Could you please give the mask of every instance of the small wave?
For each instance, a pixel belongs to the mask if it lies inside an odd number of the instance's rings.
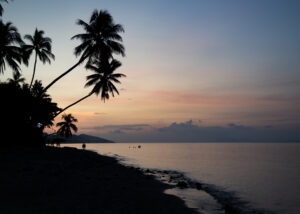
[[[153,175],[158,179],[163,182],[176,186],[180,188],[191,188],[196,189],[200,191],[204,191],[214,198],[221,206],[225,214],[275,214],[275,213],[267,210],[254,208],[250,204],[250,202],[246,201],[239,197],[237,193],[233,191],[226,190],[226,189],[213,184],[209,184],[202,182],[196,181],[189,178],[182,172],[170,170],[146,169],[142,170],[145,174],[149,174]]]

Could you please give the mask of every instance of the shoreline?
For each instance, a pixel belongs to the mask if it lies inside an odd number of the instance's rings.
[[[168,189],[163,192],[173,195],[180,198],[185,202],[188,207],[194,209],[197,213],[230,214],[275,214],[275,212],[260,207],[256,207],[251,204],[251,202],[244,199],[239,196],[238,192],[232,191],[214,184],[192,179],[183,172],[175,170],[168,170],[156,168],[145,168],[137,164],[126,163],[126,157],[120,156],[116,154],[112,155],[108,155],[107,157],[112,157],[117,159],[119,163],[125,166],[134,168],[140,171],[144,174],[153,176],[157,180],[165,184],[170,185]]]
[[[183,200],[175,196],[163,193],[168,189],[172,188],[172,186],[161,182],[155,179],[153,175],[146,175],[141,171],[133,167],[128,167],[121,164],[114,158],[100,155],[95,152],[66,147],[62,148],[47,147],[45,150],[40,151],[26,150],[0,151],[0,168],[1,172],[0,176],[1,200],[0,213],[38,213],[42,214],[65,213],[162,213],[184,213],[188,214],[196,213],[195,209],[188,208],[185,204]]]

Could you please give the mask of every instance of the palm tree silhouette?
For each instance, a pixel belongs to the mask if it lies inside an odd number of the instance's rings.
[[[19,33],[18,32],[17,28],[13,26],[11,22],[7,22],[5,25],[1,19],[0,21],[0,74],[3,73],[6,68],[7,65],[12,68],[13,72],[19,72],[20,69],[19,65],[22,61],[26,64],[28,63],[28,59],[24,54],[23,49],[18,46],[14,46],[16,45],[20,45],[20,46],[24,44]]]
[[[31,90],[30,90],[32,95],[35,97],[41,98],[44,99],[51,99],[50,95],[45,92],[44,93],[42,82],[41,80],[35,80],[33,85],[32,86]]]
[[[119,92],[113,83],[119,83],[121,82],[117,79],[122,77],[126,77],[126,75],[119,73],[114,73],[116,69],[120,67],[121,63],[118,61],[114,59],[110,60],[95,60],[94,58],[93,62],[88,63],[86,66],[87,69],[91,70],[95,73],[86,77],[88,82],[84,86],[87,87],[94,85],[94,86],[91,92],[87,95],[75,102],[66,107],[59,112],[55,117],[69,108],[91,96],[92,94],[96,94],[98,96],[100,93],[101,101],[102,99],[105,103],[105,100],[110,98],[109,94],[110,94],[114,97],[115,93],[119,94]]]
[[[14,85],[18,87],[22,86],[21,85],[22,82],[22,84],[25,83],[25,78],[23,78],[21,74],[18,72],[14,72],[13,74],[13,78],[9,78],[8,81],[9,83]]]
[[[2,16],[3,12],[3,8],[1,4],[0,5],[0,16]],[[8,1],[6,0],[0,0],[1,3],[1,1],[4,2],[8,3]]]
[[[60,127],[57,132],[59,135],[67,138],[72,136],[72,129],[75,132],[77,132],[78,128],[77,127],[74,123],[74,122],[78,122],[78,120],[70,114],[64,114],[63,116],[62,114],[62,119],[65,120],[56,124],[57,127]]]
[[[35,59],[34,64],[33,73],[29,88],[32,86],[35,74],[36,69],[37,57],[39,57],[39,60],[43,62],[44,65],[47,61],[50,65],[51,63],[50,59],[51,57],[54,61],[55,60],[55,56],[51,53],[51,46],[52,40],[48,37],[43,37],[44,33],[44,31],[36,29],[33,36],[29,35],[25,35],[23,39],[27,39],[30,43],[30,44],[23,45],[23,48],[25,52],[29,55],[31,55],[34,50],[35,52]]]
[[[112,16],[106,10],[102,11],[95,10],[92,14],[89,23],[87,23],[80,19],[77,22],[77,24],[83,27],[85,31],[85,33],[75,35],[70,39],[77,39],[81,40],[81,44],[76,47],[74,53],[76,57],[80,56],[79,61],[73,66],[65,72],[52,81],[49,85],[45,87],[45,91],[49,89],[52,85],[71,71],[86,60],[90,61],[94,58],[101,56],[112,57],[112,54],[120,54],[125,57],[125,51],[124,46],[119,42],[122,42],[122,37],[118,34],[124,31],[122,25],[114,23]]]

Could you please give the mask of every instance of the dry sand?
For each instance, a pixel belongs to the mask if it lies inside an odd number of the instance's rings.
[[[20,150],[0,151],[0,213],[3,214],[27,213],[34,214],[57,214],[61,213],[68,214],[85,214],[94,213],[103,214],[107,213],[112,214],[116,213],[121,214],[166,213],[170,214],[174,213],[195,213],[195,211],[186,207],[181,199],[174,196],[163,194],[164,190],[171,187],[158,181],[151,176],[142,174],[139,170],[121,165],[113,158],[101,156],[93,152],[80,150],[72,148],[53,148],[49,147],[42,151]]]

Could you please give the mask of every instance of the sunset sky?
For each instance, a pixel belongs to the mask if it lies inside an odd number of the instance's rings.
[[[279,130],[291,136],[296,136],[295,132],[300,126],[300,0],[257,0],[245,1],[189,0],[185,1],[157,0],[146,1],[136,0],[84,0],[14,0],[8,4],[2,3],[4,8],[3,21],[12,21],[22,35],[33,34],[36,27],[45,31],[45,35],[53,39],[52,49],[57,59],[49,66],[38,62],[36,78],[43,80],[44,86],[78,61],[72,51],[80,42],[69,39],[74,35],[83,32],[81,27],[75,24],[78,18],[87,21],[94,9],[106,9],[112,14],[115,23],[121,23],[126,30],[123,35],[126,57],[116,56],[124,64],[118,71],[127,75],[119,86],[120,95],[103,103],[99,97],[93,96],[68,110],[78,119],[79,132],[105,137],[120,141],[170,141],[178,139],[178,133],[190,133],[190,138],[182,138],[181,141],[198,141],[197,133],[206,131],[216,133],[221,130],[229,130],[238,135],[243,130],[258,130],[252,135],[267,133],[262,129],[268,129],[271,135]],[[61,108],[88,94],[90,89],[84,89],[85,77],[91,73],[82,66],[77,68],[57,83],[48,91]],[[33,56],[29,67],[22,67],[22,73],[29,82],[33,68]],[[2,81],[10,77],[13,73],[8,69],[0,77]],[[212,141],[219,139],[207,137],[201,140]],[[160,134],[167,130],[168,134]]]

